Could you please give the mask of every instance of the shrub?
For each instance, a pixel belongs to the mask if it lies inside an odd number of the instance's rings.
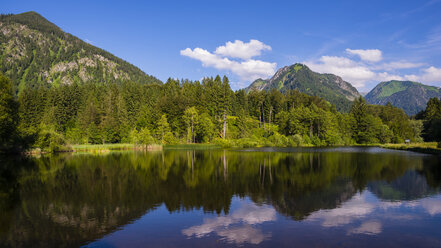
[[[35,145],[43,151],[45,152],[49,152],[53,153],[54,152],[67,151],[71,150],[64,138],[62,134],[58,133],[52,129],[43,128],[40,131]]]
[[[271,143],[275,146],[284,146],[288,145],[288,138],[286,136],[282,135],[277,132],[273,132],[275,133],[268,138]]]
[[[303,144],[303,139],[301,135],[297,134],[296,134],[292,136],[290,136],[290,145],[293,146],[302,146]]]

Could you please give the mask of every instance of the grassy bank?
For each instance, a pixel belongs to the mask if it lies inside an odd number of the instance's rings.
[[[421,143],[401,144],[384,144],[380,145],[380,147],[389,149],[402,150],[411,151],[429,154],[441,155],[441,148],[438,148],[438,143],[436,142],[421,142]]]
[[[97,144],[93,145],[91,144],[71,145],[68,150],[58,151],[59,152],[81,152],[102,153],[106,153],[112,151],[137,150],[154,151],[160,151],[164,149],[173,149],[177,150],[182,149],[196,149],[204,150],[208,149],[231,148],[258,147],[287,147],[286,145],[263,144],[256,143],[248,144],[236,144],[231,142],[227,144],[187,144],[163,145],[151,145],[147,146],[127,143],[107,144]],[[411,151],[429,154],[434,154],[441,155],[441,150],[436,142],[420,142],[422,143],[400,144],[380,144],[358,145],[350,145],[353,146],[376,146],[388,149],[402,150]],[[35,149],[28,152],[30,154],[42,154],[41,150]],[[319,147],[308,144],[307,145],[289,146],[288,147]]]
[[[106,152],[114,150],[162,150],[162,145],[152,145],[146,146],[134,144],[118,143],[116,144],[94,144],[96,145],[88,144],[76,145],[72,145],[72,151],[75,152]]]

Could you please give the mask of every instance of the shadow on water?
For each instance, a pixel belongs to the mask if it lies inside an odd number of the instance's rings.
[[[316,211],[337,208],[367,188],[380,199],[391,201],[420,199],[438,193],[441,185],[441,165],[437,157],[401,152],[391,152],[381,149],[352,148],[342,149],[259,149],[237,151],[233,150],[167,150],[159,152],[118,152],[101,155],[77,154],[62,154],[37,158],[0,158],[0,246],[11,247],[40,247],[81,246],[113,232],[162,205],[171,213],[201,209],[204,213],[229,214],[233,197],[249,197],[255,204],[271,204],[277,212],[293,220],[303,220]]]

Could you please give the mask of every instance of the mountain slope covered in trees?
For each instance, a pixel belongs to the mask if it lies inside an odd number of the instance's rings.
[[[90,82],[122,82],[127,80],[142,83],[161,83],[158,79],[145,73],[135,66],[103,50],[83,41],[76,37],[63,31],[58,27],[34,11],[15,15],[0,15],[0,72],[12,80],[15,89],[20,92],[28,85],[37,85],[47,83],[55,85]]]
[[[294,89],[312,96],[318,96],[323,98],[336,106],[338,110],[348,111],[351,105],[351,101],[360,96],[359,92],[350,83],[346,82],[338,76],[331,74],[322,74],[314,72],[304,65],[298,63],[293,65],[284,67],[278,70],[274,76],[267,80],[259,79],[253,82],[250,86],[246,88],[246,91],[257,90],[262,90],[269,91],[273,89],[276,89],[282,92],[282,93]]]
[[[420,83],[409,81],[398,81],[394,80],[392,81],[383,82],[379,84],[366,95],[366,99],[370,104],[386,105],[389,101],[394,106],[401,108],[409,115],[413,115],[425,109],[429,99],[434,97],[441,98],[441,89],[437,87],[425,85]]]

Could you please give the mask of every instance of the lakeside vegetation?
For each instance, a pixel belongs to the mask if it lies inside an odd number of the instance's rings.
[[[338,112],[333,105],[321,98],[304,94],[294,90],[283,93],[276,90],[246,92],[242,90],[232,91],[227,77],[204,78],[202,82],[196,81],[169,79],[164,85],[152,84],[141,84],[127,81],[123,83],[79,84],[61,85],[57,87],[46,85],[25,88],[18,96],[14,94],[10,80],[0,76],[2,107],[1,111],[2,143],[1,151],[13,151],[39,148],[43,152],[68,151],[72,145],[85,145],[84,149],[93,144],[109,144],[106,149],[128,149],[127,147],[146,147],[150,145],[213,144],[224,147],[295,146],[341,146],[363,144],[403,143],[407,139],[412,142],[439,141],[441,136],[441,101],[436,98],[431,99],[425,111],[412,118],[406,115],[404,111],[389,104],[385,106],[368,105],[362,97],[355,100],[348,113]]]
[[[441,142],[418,142],[420,143],[400,144],[384,144],[380,145],[380,147],[389,149],[402,150],[418,152],[422,153],[431,154],[441,155]]]

